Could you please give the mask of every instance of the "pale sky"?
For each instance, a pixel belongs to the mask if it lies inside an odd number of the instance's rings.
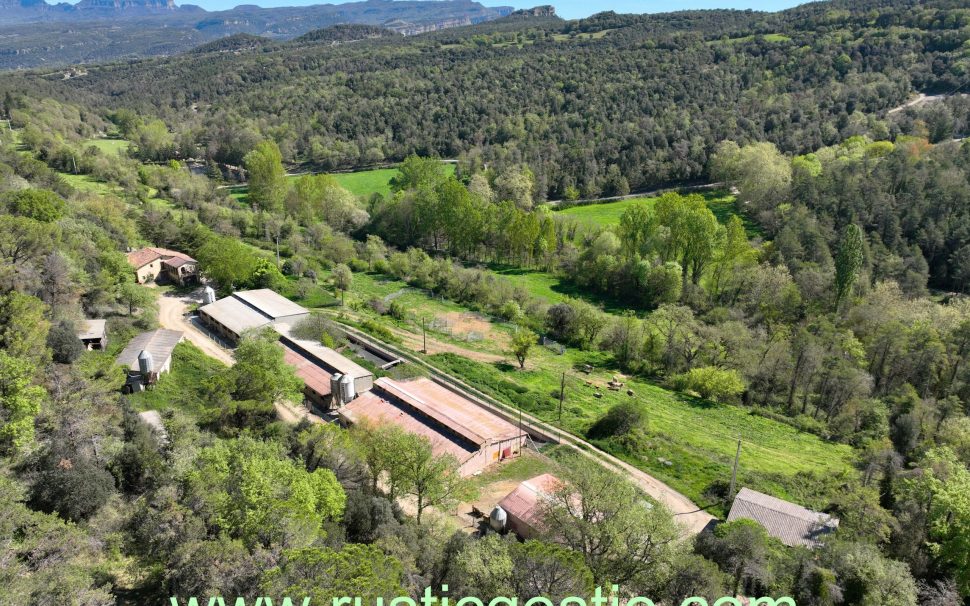
[[[789,0],[687,0],[680,2],[667,2],[656,0],[478,0],[488,6],[514,6],[518,8],[530,8],[537,5],[550,4],[555,6],[559,15],[567,19],[581,18],[602,11],[613,10],[620,13],[643,13],[666,12],[679,10],[724,8],[749,9],[768,11],[777,11],[799,4],[803,1]],[[179,4],[196,4],[208,10],[224,10],[240,4],[254,4],[265,7],[278,6],[290,6],[328,3],[339,4],[341,0],[175,0]]]

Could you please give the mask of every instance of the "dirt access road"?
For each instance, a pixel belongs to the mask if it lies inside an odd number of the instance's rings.
[[[928,95],[920,93],[914,98],[901,105],[887,111],[887,115],[891,115],[899,112],[911,107],[919,106],[943,100],[951,96],[955,96],[956,91],[952,92],[954,93],[946,94]],[[964,93],[958,96],[968,96]]]
[[[213,339],[188,316],[189,306],[201,302],[201,289],[187,294],[181,294],[169,291],[163,293],[158,297],[159,315],[159,323],[163,328],[182,331],[186,339],[209,356],[231,367],[235,362],[232,352]],[[313,415],[305,407],[295,406],[288,402],[276,402],[275,407],[279,418],[287,423],[296,424],[305,419],[322,424],[323,420]]]
[[[185,338],[211,357],[216,359],[230,366],[234,364],[234,359],[230,350],[223,347],[212,339],[187,316],[190,305],[201,302],[201,290],[186,295],[173,292],[165,292],[158,297],[159,313],[159,324],[165,328],[185,332]]]

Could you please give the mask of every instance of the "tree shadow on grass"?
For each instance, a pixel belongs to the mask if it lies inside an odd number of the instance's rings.
[[[623,300],[609,294],[599,293],[580,286],[570,280],[555,275],[541,269],[498,263],[489,263],[484,266],[497,275],[505,278],[525,277],[533,275],[537,275],[554,279],[555,283],[550,285],[549,289],[560,295],[581,299],[603,308],[608,313],[621,313],[631,309],[638,312],[645,311],[629,301]]]
[[[493,362],[494,367],[501,372],[506,373],[513,372],[517,370],[518,366],[508,362],[504,361]]]
[[[716,408],[720,405],[712,401],[688,394],[671,391],[670,393],[675,396],[679,400],[687,404],[693,408],[706,409],[711,409]]]

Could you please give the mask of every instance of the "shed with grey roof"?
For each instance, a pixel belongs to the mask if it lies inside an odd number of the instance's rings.
[[[87,350],[100,350],[105,349],[107,345],[106,320],[102,319],[86,319],[81,322],[76,333],[78,338]]]
[[[160,375],[169,372],[171,367],[172,355],[176,346],[183,338],[183,332],[165,329],[158,329],[150,332],[143,333],[133,338],[117,358],[116,364],[128,367],[128,378],[124,390],[129,391],[141,391],[147,386],[155,383]]]
[[[741,519],[750,519],[762,526],[768,534],[788,546],[802,546],[813,548],[820,546],[825,536],[833,532],[838,528],[839,520],[827,514],[813,511],[801,506],[743,487],[735,498],[728,516],[729,522]]]
[[[223,337],[233,342],[237,342],[245,332],[271,325],[289,326],[310,315],[308,310],[273,291],[268,288],[248,291],[240,291],[222,299],[199,308],[199,317],[208,326]]]

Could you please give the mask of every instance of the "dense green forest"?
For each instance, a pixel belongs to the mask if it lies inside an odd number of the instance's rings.
[[[332,46],[342,33],[279,45],[241,38],[179,57],[90,67],[81,78],[38,72],[0,76],[0,446],[0,604],[161,604],[172,595],[417,596],[444,583],[453,595],[584,596],[601,583],[672,605],[691,595],[789,595],[810,606],[956,606],[970,599],[970,232],[970,143],[966,143],[970,12],[953,1],[815,3],[778,14],[714,11],[636,17],[604,14],[576,22],[525,16],[408,39],[381,37]],[[339,345],[341,323],[402,346],[400,327],[425,324],[420,309],[363,291],[343,307],[335,302],[366,281],[398,281],[441,305],[473,311],[510,330],[508,362],[480,363],[450,353],[423,357],[539,419],[554,415],[557,394],[528,387],[520,376],[535,376],[539,335],[653,388],[566,430],[650,473],[668,473],[657,459],[672,442],[656,429],[654,397],[675,400],[698,414],[739,413],[753,425],[795,432],[845,464],[841,471],[741,472],[740,483],[838,516],[840,530],[818,550],[785,547],[754,523],[732,521],[693,538],[622,477],[554,446],[543,455],[569,486],[543,508],[547,528],[531,541],[471,536],[436,517],[482,485],[455,479],[454,461],[435,456],[427,442],[391,428],[283,422],[273,404],[298,395],[300,383],[266,335],[247,335],[228,368],[186,342],[176,350],[173,382],[123,398],[113,357],[133,334],[157,326],[156,291],[135,284],[123,252],[147,244],[185,251],[219,290],[266,286],[322,312],[300,330],[324,344]],[[719,183],[711,195],[672,190],[628,205],[615,222],[588,224],[561,210],[588,198],[697,179]],[[732,497],[727,481],[709,470],[722,462],[689,444],[694,481],[670,475],[721,518]],[[355,196],[324,170],[397,162],[389,193]],[[73,334],[84,317],[108,317],[109,352],[84,352]],[[541,276],[570,293],[551,300],[530,290],[522,276]],[[168,436],[160,441],[136,416],[146,409],[161,410]],[[917,93],[944,95],[894,111]],[[248,184],[245,199],[225,187],[242,179]],[[457,159],[457,171],[444,170],[440,157]]]

